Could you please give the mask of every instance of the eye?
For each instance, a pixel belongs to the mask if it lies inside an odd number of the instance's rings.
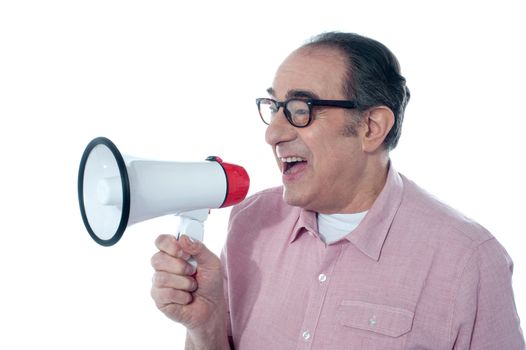
[[[308,124],[310,118],[308,110],[300,110],[302,111],[298,111],[292,116],[294,124],[298,126],[304,126]]]
[[[309,112],[309,110],[307,109],[296,109],[298,110],[294,110],[293,115],[294,113],[294,116],[302,117],[303,116],[308,116]]]
[[[292,118],[295,125],[302,126],[307,125],[309,121],[310,117],[310,110],[309,106],[305,101],[299,100],[292,100],[288,102],[287,108],[290,113]]]

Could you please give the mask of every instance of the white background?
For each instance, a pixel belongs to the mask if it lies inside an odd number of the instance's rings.
[[[244,166],[252,177],[251,193],[281,182],[268,146],[263,142],[264,126],[258,118],[253,98],[264,95],[282,58],[312,35],[329,30],[353,31],[382,41],[398,56],[412,93],[399,146],[391,155],[396,168],[441,199],[487,227],[506,248],[515,262],[514,285],[519,316],[526,317],[525,188],[524,152],[526,57],[524,35],[526,27],[523,1],[442,1],[438,2],[372,1],[192,1],[18,1],[0,2],[0,305],[0,349],[71,349],[182,348],[185,329],[167,319],[155,307],[149,295],[152,272],[149,259],[155,251],[153,241],[159,233],[173,233],[176,219],[169,216],[129,227],[119,245],[107,248],[96,245],[85,231],[79,213],[76,189],[80,155],[89,141],[96,136],[109,136],[125,154],[165,160],[202,160],[211,154]],[[224,241],[229,209],[214,210],[206,225],[205,242],[218,254]]]

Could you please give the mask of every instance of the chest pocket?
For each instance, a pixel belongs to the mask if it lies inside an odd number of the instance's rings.
[[[402,336],[409,332],[412,328],[414,312],[405,309],[353,300],[343,300],[338,309],[337,316],[339,323],[346,328],[353,331],[357,337],[362,339],[362,345],[361,349],[403,349],[406,339]]]

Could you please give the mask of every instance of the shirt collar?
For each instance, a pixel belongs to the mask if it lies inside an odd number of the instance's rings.
[[[384,187],[368,212],[356,229],[345,238],[371,259],[379,260],[382,248],[396,213],[401,203],[403,191],[403,183],[401,177],[390,163],[386,182]],[[303,231],[303,229],[317,236],[318,234],[316,213],[310,210],[300,209],[298,219],[292,231],[290,238],[290,243],[294,242]]]
[[[366,255],[375,260],[378,261],[380,257],[381,251],[395,216],[400,206],[403,194],[403,181],[392,165],[390,165],[387,178],[384,187],[368,212],[360,224],[346,239],[352,243]]]
[[[290,243],[294,242],[298,237],[300,233],[304,232],[303,228],[304,229],[314,235],[318,236],[317,223],[317,219],[316,212],[304,209],[300,209],[298,219],[292,231],[289,242]]]

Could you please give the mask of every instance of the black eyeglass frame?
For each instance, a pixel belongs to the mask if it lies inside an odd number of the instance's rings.
[[[314,106],[327,107],[335,107],[349,109],[353,109],[357,108],[357,103],[353,100],[327,100],[304,98],[294,98],[288,99],[282,102],[269,98],[257,98],[256,102],[260,116],[260,117],[265,124],[270,125],[270,124],[266,122],[261,111],[260,105],[262,101],[272,101],[276,106],[276,113],[282,106],[284,111],[285,116],[289,123],[295,127],[301,128],[309,126],[313,120],[312,115],[312,109]],[[309,117],[308,122],[304,125],[296,125],[293,121],[292,116],[290,112],[287,108],[287,104],[292,101],[301,101],[306,103],[309,109]]]

